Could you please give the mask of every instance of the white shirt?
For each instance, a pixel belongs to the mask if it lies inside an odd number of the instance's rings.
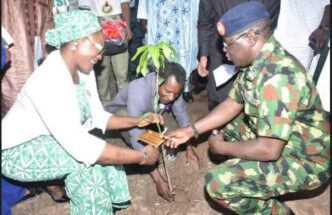
[[[276,38],[286,50],[296,57],[309,72],[312,76],[315,69],[320,55],[313,56],[314,52],[309,45],[309,37],[314,30],[317,29],[322,19],[326,5],[330,4],[328,0],[305,1],[301,0],[281,0],[280,12],[278,20],[278,25],[274,33]],[[326,111],[330,111],[330,77],[330,62],[328,57],[325,63],[319,79],[317,85],[323,106]]]
[[[322,19],[324,12],[325,6],[329,4],[329,0],[304,0],[281,0],[280,11],[277,28],[274,32],[274,35],[284,48],[298,59],[307,70],[310,65],[313,55],[313,51],[308,44],[309,44],[309,37],[312,32],[317,29]]]
[[[144,0],[140,0],[138,5],[137,14],[137,18],[140,19],[146,19],[148,18],[147,11],[147,2]]]
[[[1,26],[1,34],[2,40],[1,44],[3,48],[8,48],[9,46],[10,45],[14,43],[14,42],[11,36],[3,26]]]
[[[41,135],[52,135],[67,152],[77,160],[83,162],[87,165],[94,164],[105,147],[106,142],[88,133],[89,130],[95,127],[105,130],[111,114],[105,111],[99,99],[96,86],[95,76],[93,71],[88,75],[79,72],[80,82],[84,81],[86,85],[88,101],[91,111],[92,118],[83,126],[80,122],[80,110],[75,86],[73,83],[72,78],[60,54],[59,50],[52,52],[41,66],[36,70],[32,74],[25,84],[18,96],[16,101],[2,121],[2,150],[14,147]]]
[[[316,86],[320,96],[324,110],[330,112],[330,94],[331,90],[330,77],[330,71],[331,73],[330,66],[330,51],[329,49],[328,54],[323,67],[317,83]],[[313,59],[311,64],[310,66],[309,73],[313,76],[319,59],[321,54],[317,54]],[[329,40],[328,45],[330,48],[330,42]]]
[[[105,16],[109,16],[118,15],[122,14],[121,3],[130,3],[130,0],[79,0],[79,5],[82,6],[87,6],[91,7],[91,11],[94,12],[97,16],[101,16],[101,17]],[[104,7],[107,1],[108,6],[107,10],[103,10]]]

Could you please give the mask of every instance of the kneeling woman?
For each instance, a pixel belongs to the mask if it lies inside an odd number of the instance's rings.
[[[138,126],[142,127],[155,122],[163,122],[160,115],[151,114],[148,118],[142,119],[131,117],[121,117],[112,115],[104,111],[97,92],[95,76],[92,70],[93,66],[101,57],[104,44],[104,37],[98,22],[97,17],[90,12],[79,10],[60,14],[55,17],[55,28],[46,33],[46,42],[60,49],[50,53],[44,62],[31,76],[26,83],[13,106],[2,121],[2,175],[15,180],[28,182],[58,179],[65,178],[65,189],[70,200],[71,214],[112,214],[112,207],[125,207],[130,198],[126,177],[123,167],[117,164],[138,163],[154,164],[159,156],[158,150],[149,146],[140,151],[117,147],[88,133],[92,128],[109,129],[118,129]]]

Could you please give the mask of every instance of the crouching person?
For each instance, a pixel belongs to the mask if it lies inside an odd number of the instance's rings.
[[[159,151],[149,145],[138,151],[118,147],[104,141],[92,135],[88,131],[94,128],[99,128],[103,130],[145,126],[151,123],[162,122],[161,116],[151,113],[149,117],[142,119],[135,117],[119,117],[104,111],[98,96],[95,77],[92,69],[94,64],[101,59],[104,43],[104,37],[95,15],[87,11],[77,10],[60,14],[55,17],[55,28],[46,32],[46,41],[61,50],[53,51],[31,76],[26,83],[13,106],[2,121],[2,174],[7,177],[18,181],[31,182],[58,179],[64,179],[66,192],[70,200],[70,206],[71,214],[113,214],[113,207],[126,207],[130,198],[125,172],[121,164],[133,163],[148,164],[153,164],[159,159]]]
[[[205,177],[207,193],[219,204],[232,210],[239,214],[267,214],[278,215],[291,214],[290,209],[276,198],[282,194],[314,189],[328,181],[330,176],[330,127],[327,114],[323,109],[317,90],[311,77],[300,63],[282,47],[272,34],[270,26],[269,14],[263,5],[255,1],[251,1],[237,5],[223,15],[217,25],[220,35],[224,37],[224,50],[227,56],[240,70],[227,99],[206,116],[189,127],[169,132],[167,145],[175,147],[185,142],[191,137],[220,126],[224,126],[223,131],[209,137],[209,148],[212,153],[231,156],[232,158],[222,163],[215,169],[210,170]]]

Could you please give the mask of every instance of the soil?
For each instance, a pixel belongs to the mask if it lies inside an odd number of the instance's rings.
[[[135,173],[135,165],[126,166],[128,177],[128,181],[132,198],[130,206],[126,209],[116,212],[117,215],[178,215],[202,215],[233,214],[228,211],[222,210],[208,200],[204,192],[204,177],[207,171],[216,166],[218,162],[215,158],[213,163],[208,155],[207,136],[198,139],[199,144],[194,148],[200,158],[201,168],[199,169],[193,164],[186,165],[186,156],[185,149],[179,152],[175,161],[166,161],[171,183],[175,194],[175,201],[170,203],[164,200],[158,195],[154,184],[149,175]],[[285,198],[286,204],[290,206],[297,215],[325,215],[330,214],[330,187],[329,184],[313,191]],[[47,193],[43,193],[37,196],[19,203],[12,210],[12,215],[48,215],[69,214],[69,203],[54,203]],[[194,96],[196,102],[188,104],[188,109],[192,120],[195,121],[207,113],[207,98],[206,91]],[[165,112],[164,117],[169,130],[176,128],[176,124],[171,115]],[[161,174],[165,172],[162,164],[159,168]],[[113,139],[118,144],[122,144],[120,139]]]

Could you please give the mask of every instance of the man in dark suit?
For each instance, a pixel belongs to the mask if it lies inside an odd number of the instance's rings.
[[[212,71],[222,64],[225,63],[229,63],[223,53],[222,38],[218,34],[216,27],[216,24],[221,16],[228,10],[235,6],[249,0],[200,0],[199,8],[198,31],[199,53],[199,60],[198,71],[199,75],[203,77],[208,76],[208,82],[207,86],[208,96],[208,107],[210,111],[217,105],[226,99],[229,91],[234,81],[235,77],[231,79],[223,85],[216,87],[215,80]],[[276,26],[280,9],[280,0],[273,1],[267,0],[258,0],[264,4],[270,14],[271,24],[273,30]]]

